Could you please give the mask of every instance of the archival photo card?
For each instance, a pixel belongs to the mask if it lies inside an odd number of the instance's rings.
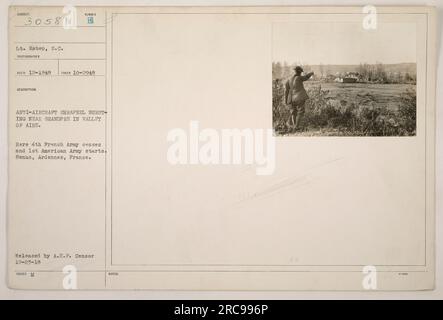
[[[435,134],[436,10],[429,7],[268,7],[60,7],[14,6],[9,9],[9,108],[8,283],[11,288],[28,289],[273,290],[431,290],[434,286]]]

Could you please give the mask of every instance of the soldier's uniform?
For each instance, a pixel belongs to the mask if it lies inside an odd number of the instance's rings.
[[[305,110],[305,102],[309,97],[304,87],[303,82],[309,79],[314,73],[309,73],[306,75],[300,75],[303,70],[301,67],[295,67],[296,74],[287,81],[285,85],[285,101],[288,106],[290,106],[291,116],[295,129],[299,129],[301,120],[304,114]]]

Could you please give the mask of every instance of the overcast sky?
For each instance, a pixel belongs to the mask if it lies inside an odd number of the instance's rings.
[[[416,23],[378,23],[377,30],[364,30],[361,23],[347,22],[308,22],[280,22],[273,25],[273,62],[279,62],[298,63],[316,65],[321,63],[326,64],[353,64],[381,62],[385,64],[400,63],[416,63]]]

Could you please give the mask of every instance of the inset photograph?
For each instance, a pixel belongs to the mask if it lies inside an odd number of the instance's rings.
[[[273,25],[272,95],[273,125],[275,136],[416,136],[416,25],[412,23],[379,23],[376,29],[366,30],[360,22],[280,22]]]

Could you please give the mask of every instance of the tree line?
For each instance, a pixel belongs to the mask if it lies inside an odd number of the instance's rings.
[[[321,65],[310,66],[306,64],[296,64],[301,66],[306,70],[314,70],[315,72],[314,80],[331,81],[351,75],[357,78],[359,82],[380,83],[407,83],[416,84],[416,72],[396,71],[389,70],[384,64],[378,62],[374,64],[361,63],[352,71],[333,72],[330,67],[331,66],[320,64]],[[272,75],[273,79],[285,79],[289,77],[293,74],[292,70],[295,64],[291,65],[286,62],[272,62]]]

